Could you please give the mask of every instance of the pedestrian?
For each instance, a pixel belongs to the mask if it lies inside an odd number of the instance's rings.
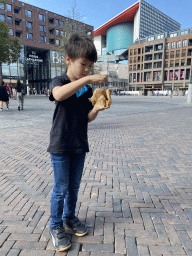
[[[50,232],[55,250],[64,251],[70,248],[71,244],[65,233],[65,227],[71,228],[74,234],[78,236],[82,236],[86,235],[88,231],[86,227],[75,215],[75,211],[78,192],[82,175],[86,153],[89,151],[87,136],[87,124],[95,119],[101,109],[95,106],[93,107],[89,99],[92,95],[92,88],[87,84],[92,83],[96,84],[107,83],[107,77],[100,74],[88,76],[93,65],[97,60],[97,53],[92,40],[85,36],[77,33],[75,33],[70,36],[65,44],[65,59],[68,67],[67,72],[53,79],[53,88],[52,92],[53,96],[56,101],[56,106],[53,117],[53,122],[50,134],[50,143],[47,151],[50,152],[52,166],[54,173],[54,182],[51,200],[51,211]]]
[[[4,81],[1,82],[0,91],[0,110],[3,111],[3,102],[5,102],[7,107],[7,110],[9,110],[9,103],[8,105],[9,100],[6,88],[6,83],[5,85]]]
[[[13,99],[17,100],[16,99],[16,97],[17,93],[15,87],[16,86],[13,86],[12,91],[12,95]]]
[[[8,95],[8,103],[9,105],[9,100],[11,97],[11,87],[6,84],[5,83],[7,93]]]
[[[18,104],[18,108],[19,112],[21,110],[23,110],[24,100],[24,94],[25,96],[24,91],[24,89],[19,79],[17,81],[16,91],[17,89],[17,96]]]

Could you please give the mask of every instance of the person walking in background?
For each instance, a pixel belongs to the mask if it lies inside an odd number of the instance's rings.
[[[19,112],[21,110],[23,110],[24,100],[24,92],[23,94],[24,89],[19,79],[17,81],[16,91],[17,89],[17,96],[18,104],[18,108]]]
[[[13,86],[12,91],[12,95],[13,99],[17,100],[16,99],[17,93],[15,87],[16,86]]]
[[[12,95],[11,91],[11,87],[6,84],[5,84],[8,97],[8,106],[9,104],[9,100],[11,97],[11,93]]]
[[[5,83],[4,82],[4,81],[1,82],[0,91],[0,111],[3,111],[3,102],[5,102],[7,107],[7,110],[9,110],[9,103],[8,105],[9,100],[7,92]]]

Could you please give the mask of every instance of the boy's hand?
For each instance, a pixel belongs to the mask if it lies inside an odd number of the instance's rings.
[[[99,84],[103,83],[107,83],[108,81],[106,76],[98,74],[93,75],[89,76],[89,79],[90,83],[95,84],[101,85]]]

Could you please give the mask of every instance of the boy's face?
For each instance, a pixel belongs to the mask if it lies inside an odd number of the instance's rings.
[[[69,78],[71,81],[75,81],[88,75],[89,75],[92,65],[93,67],[94,62],[89,60],[85,58],[80,58],[73,60],[72,60],[67,56],[66,55],[66,60],[68,67],[67,74]]]

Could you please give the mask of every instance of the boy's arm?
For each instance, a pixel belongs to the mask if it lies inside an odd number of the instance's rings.
[[[96,119],[97,116],[100,110],[96,107],[94,106],[92,110],[90,110],[90,112],[88,114],[88,123],[91,122]]]
[[[87,76],[79,79],[70,83],[66,84],[62,86],[57,86],[53,88],[52,92],[54,99],[58,101],[62,101],[67,99],[73,95],[79,90],[87,84],[91,83],[96,84],[101,84],[101,82],[106,83],[107,83],[107,79],[106,76],[105,76],[97,74],[95,75]]]

